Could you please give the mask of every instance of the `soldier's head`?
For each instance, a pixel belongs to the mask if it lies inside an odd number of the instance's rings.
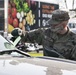
[[[58,32],[60,32],[66,28],[67,26],[68,21],[70,18],[68,12],[63,10],[58,9],[58,10],[53,11],[51,19],[50,19],[47,21],[50,26],[52,31],[60,33]]]

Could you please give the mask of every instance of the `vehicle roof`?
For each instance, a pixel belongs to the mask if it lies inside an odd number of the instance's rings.
[[[5,74],[6,75],[76,75],[76,63],[73,62],[75,61],[71,62],[73,63],[65,62],[64,63],[65,59],[61,59],[63,60],[62,62],[60,58],[59,60],[52,58],[49,60],[49,59],[35,58],[36,57],[32,58],[16,58],[8,56],[0,56],[0,73],[2,72],[7,73],[8,70],[9,73],[7,74]],[[12,73],[10,74],[10,71]],[[0,74],[1,75],[3,75],[4,74]],[[70,61],[69,59],[68,61]]]

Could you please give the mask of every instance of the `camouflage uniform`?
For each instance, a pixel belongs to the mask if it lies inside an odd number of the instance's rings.
[[[52,50],[55,50],[56,51],[66,58],[67,59],[69,59],[76,60],[76,49],[75,51],[76,47],[76,36],[73,32],[69,31],[69,28],[66,34],[62,35],[52,32],[50,28],[46,29],[37,29],[37,30],[26,33],[26,36],[22,38],[22,41],[27,41],[27,40],[31,42],[37,42],[38,44],[42,44],[43,46],[43,50],[44,56],[51,56],[53,55],[49,52]]]

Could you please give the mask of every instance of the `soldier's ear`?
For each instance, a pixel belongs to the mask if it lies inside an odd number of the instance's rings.
[[[68,21],[64,21],[62,24],[64,28],[67,27]]]
[[[63,28],[67,27],[65,26],[67,25],[63,24]]]

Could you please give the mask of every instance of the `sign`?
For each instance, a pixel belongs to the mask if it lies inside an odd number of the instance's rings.
[[[50,4],[52,3],[39,2],[36,1],[37,5],[37,8],[35,9],[38,9],[32,12],[34,13],[36,17],[35,18],[36,22],[33,26],[29,27],[32,29],[30,30],[39,28],[44,27],[49,27],[49,24],[46,24],[46,21],[50,19],[52,15],[51,14],[54,10],[59,9],[59,5],[57,4],[52,4],[54,3]]]
[[[20,29],[28,31],[31,30],[43,27],[48,26],[50,25],[46,24],[46,22],[51,16],[52,11],[56,10],[54,9],[59,9],[59,5],[57,4],[46,3],[33,0],[9,0],[8,5],[8,32],[11,33],[11,31],[15,28],[20,28]]]
[[[40,2],[40,27],[45,27],[46,25],[46,27],[50,25],[45,23],[47,22],[46,21],[50,19],[52,15],[51,14],[54,10],[59,9],[59,6],[56,4],[46,3]]]

